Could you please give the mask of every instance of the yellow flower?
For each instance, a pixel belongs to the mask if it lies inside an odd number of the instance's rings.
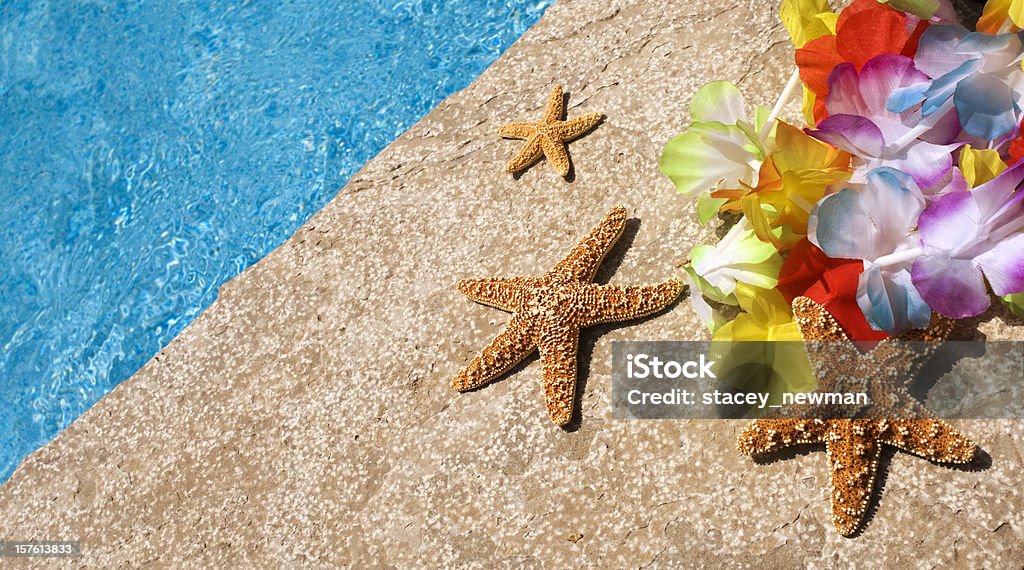
[[[1016,31],[1024,27],[1024,0],[989,0],[985,5],[981,16],[976,25],[976,31],[989,34],[996,34]]]
[[[991,180],[1005,170],[1007,166],[1002,160],[997,151],[989,149],[974,150],[970,145],[965,145],[961,151],[959,162],[959,168],[968,184],[972,188]]]
[[[713,370],[722,383],[744,392],[767,392],[769,396],[768,404],[773,405],[782,403],[782,394],[814,391],[817,383],[811,369],[798,327],[793,318],[791,307],[777,290],[759,288],[741,282],[736,288],[735,295],[743,312],[732,321],[719,328],[713,336],[710,353],[721,355]]]
[[[827,0],[783,0],[780,7],[779,18],[790,35],[795,47],[803,47],[807,42],[822,36],[835,33],[838,15],[832,12]]]
[[[711,196],[728,199],[721,209],[735,211],[740,209],[749,220],[757,237],[781,250],[788,249],[806,235],[809,215],[815,204],[824,196],[829,185],[850,178],[850,154],[811,137],[798,128],[780,121],[776,133],[777,150],[767,157],[761,166],[755,187],[741,183],[741,189],[715,191]]]

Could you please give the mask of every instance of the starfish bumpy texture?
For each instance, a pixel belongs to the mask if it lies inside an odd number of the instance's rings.
[[[599,123],[602,117],[602,113],[590,113],[568,120],[564,120],[565,109],[563,91],[561,85],[556,85],[549,98],[543,119],[536,122],[524,122],[507,124],[499,128],[499,134],[507,138],[522,139],[527,141],[520,151],[506,166],[506,170],[511,173],[522,171],[536,162],[544,155],[558,173],[564,177],[568,176],[570,169],[570,162],[566,147],[566,143],[587,133]]]
[[[799,297],[793,303],[794,315],[806,343],[813,370],[819,381],[817,392],[867,392],[871,401],[867,407],[857,408],[821,405],[808,405],[785,408],[781,415],[791,417],[756,419],[739,438],[739,451],[752,456],[765,455],[786,447],[824,442],[830,466],[832,514],[835,529],[845,536],[855,533],[862,523],[870,502],[883,443],[940,463],[969,463],[975,455],[977,446],[960,432],[942,420],[936,419],[926,408],[911,397],[907,389],[938,342],[947,338],[952,329],[952,320],[934,316],[928,329],[909,333],[883,341],[866,354],[861,354],[832,316],[822,307],[810,299]],[[909,341],[923,341],[910,346]]]
[[[652,286],[599,285],[591,282],[604,258],[622,233],[627,215],[624,208],[615,208],[553,268],[540,277],[525,277],[469,279],[458,282],[457,289],[474,301],[510,312],[512,316],[505,329],[484,348],[451,382],[455,390],[466,391],[486,385],[512,368],[535,350],[539,349],[547,412],[556,425],[566,425],[572,417],[576,383],[578,338],[582,328],[603,323],[629,320],[653,314],[668,306],[682,291],[682,283],[674,279]]]

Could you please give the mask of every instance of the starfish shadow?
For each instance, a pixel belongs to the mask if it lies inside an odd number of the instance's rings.
[[[622,327],[636,325],[661,316],[675,308],[685,298],[685,292],[662,310],[645,317],[624,322],[602,324],[583,329],[580,334],[577,355],[577,371],[576,392],[574,398],[572,420],[561,428],[567,432],[574,432],[579,430],[582,424],[582,400],[588,381],[593,358],[593,353],[598,340],[607,333]],[[640,219],[630,218],[625,223],[622,235],[603,261],[593,281],[600,284],[607,284],[624,260],[625,255],[636,239],[640,226]]]
[[[576,179],[576,175],[575,162],[573,161],[572,154],[569,148],[569,144],[565,143],[565,149],[569,162],[569,172],[563,177],[567,183],[573,183]],[[563,96],[562,107],[565,111],[560,119],[565,120],[568,114],[569,107],[569,103],[571,92],[563,91]]]
[[[861,522],[852,534],[846,538],[853,539],[860,537],[872,522],[879,510],[893,459],[900,451],[896,448],[886,445],[883,449],[879,459],[877,476],[872,490],[867,509]],[[946,463],[929,460],[913,454],[908,454],[919,460],[924,460],[937,466],[952,470],[971,472],[979,472],[988,470],[992,465],[992,457],[979,446],[972,461],[964,464]]]
[[[845,538],[854,539],[862,535],[873,520],[879,510],[893,459],[900,450],[892,446],[884,445],[879,459],[877,475],[872,489],[867,509],[862,520],[853,533]],[[821,443],[811,443],[787,447],[762,455],[753,458],[754,463],[758,465],[767,465],[782,461],[790,460],[797,457],[813,455],[819,453],[825,449],[825,445]],[[972,461],[964,464],[947,463],[934,461],[909,453],[914,459],[927,461],[937,466],[952,470],[971,472],[979,472],[988,470],[992,465],[992,458],[985,450],[979,447]]]
[[[1024,318],[1014,313],[1005,305],[1000,301],[993,301],[991,307],[984,313],[977,318],[979,323],[985,320],[988,320],[993,317],[998,317],[1008,325],[1015,326],[1024,325]]]
[[[769,465],[777,462],[790,460],[799,457],[813,455],[824,450],[826,446],[822,443],[807,443],[805,444],[793,445],[760,455],[751,458],[756,465]]]
[[[970,342],[957,342],[953,344],[948,343],[925,363],[908,389],[908,393],[917,401],[923,403],[927,401],[929,393],[943,377],[950,373],[959,362],[966,358],[980,358],[987,352],[983,335],[980,342],[973,338]]]

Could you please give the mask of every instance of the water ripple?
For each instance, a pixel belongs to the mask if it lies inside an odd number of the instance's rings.
[[[136,371],[214,299],[218,286],[277,246],[329,200],[350,175],[444,97],[464,87],[540,16],[551,1],[475,0],[324,2],[315,1],[93,2],[33,2],[6,1],[0,7],[0,171],[0,481],[4,480],[25,455],[46,442],[110,389]]]

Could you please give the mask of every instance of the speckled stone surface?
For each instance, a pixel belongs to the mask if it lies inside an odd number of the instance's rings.
[[[566,432],[545,416],[537,359],[498,383],[463,395],[450,390],[447,382],[506,321],[508,314],[471,303],[452,287],[460,277],[541,274],[616,203],[638,218],[597,278],[614,283],[663,281],[695,242],[712,239],[715,227],[699,228],[688,205],[656,170],[663,143],[686,125],[689,96],[706,80],[731,78],[754,101],[769,104],[790,74],[791,48],[769,1],[740,3],[582,0],[560,2],[471,87],[451,97],[371,162],[289,242],[221,289],[220,299],[136,375],[117,388],[50,444],[29,457],[0,491],[0,537],[8,539],[79,539],[85,554],[74,566],[317,567],[452,566],[554,568],[570,567],[773,566],[1019,567],[1024,555],[1024,423],[1011,421],[957,422],[991,457],[991,465],[976,471],[945,468],[905,454],[887,455],[881,502],[862,536],[846,540],[831,528],[825,453],[816,452],[759,466],[737,452],[738,421],[615,421],[609,413],[611,341],[615,339],[696,339],[704,334],[685,301],[666,314],[631,326],[591,329],[581,339],[580,421]],[[540,163],[515,180],[502,169],[521,143],[501,139],[494,130],[507,121],[535,115],[556,81],[570,92],[570,115],[600,110],[608,119],[570,147],[577,176],[568,184]],[[980,325],[989,338],[1024,338],[1022,323],[995,317]]]

